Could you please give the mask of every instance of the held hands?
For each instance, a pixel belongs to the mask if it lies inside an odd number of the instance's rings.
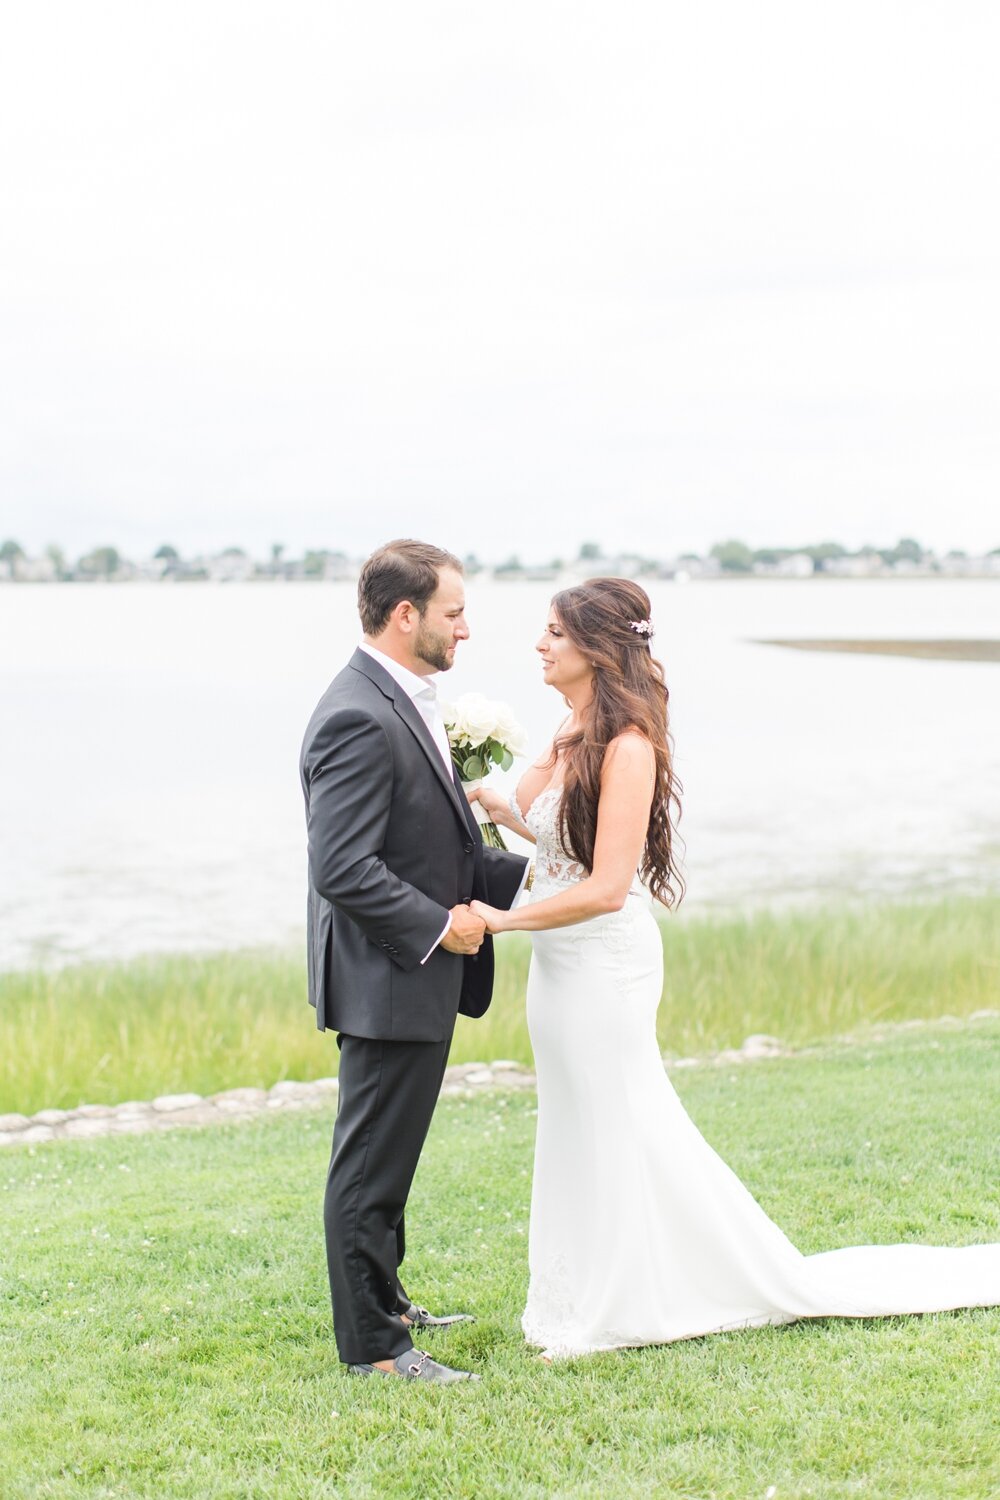
[[[505,924],[510,914],[479,901],[473,901],[470,908],[471,912],[485,923],[486,930],[492,935],[506,930]]]
[[[485,924],[482,917],[472,912],[468,906],[461,904],[451,908],[451,925],[441,942],[441,947],[450,952],[462,955],[475,955],[481,946],[485,932]]]

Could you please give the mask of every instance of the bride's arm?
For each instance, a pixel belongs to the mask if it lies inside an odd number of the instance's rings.
[[[592,874],[559,894],[504,913],[474,901],[471,910],[484,918],[490,931],[541,930],[572,925],[598,915],[621,910],[634,879],[645,842],[655,779],[655,759],[652,747],[642,735],[632,730],[616,738],[608,748],[602,771]]]
[[[510,805],[503,795],[492,788],[484,786],[467,794],[470,803],[479,802],[490,819],[497,825],[507,828],[525,840],[535,843],[535,836],[527,826],[513,814]]]

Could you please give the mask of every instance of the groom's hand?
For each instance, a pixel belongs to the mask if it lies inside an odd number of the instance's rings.
[[[505,923],[510,914],[477,900],[472,902],[472,910],[474,914],[480,916],[484,921],[488,932],[495,935],[505,930]]]
[[[448,951],[463,955],[471,955],[477,953],[482,944],[485,932],[485,924],[482,918],[471,913],[469,907],[463,904],[451,908],[451,925],[440,945]]]

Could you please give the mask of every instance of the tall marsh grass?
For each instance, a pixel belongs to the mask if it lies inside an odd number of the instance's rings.
[[[0,1113],[145,1098],[168,1092],[208,1093],[237,1085],[269,1085],[282,1078],[311,1078],[337,1071],[334,1036],[317,1034],[305,997],[304,963],[297,954],[251,950],[205,956],[159,956],[135,961],[0,975]],[[660,1045],[673,1055],[692,1055],[739,1044],[749,1033],[766,1032],[801,1045],[874,1021],[965,1015],[1000,1006],[1000,895],[916,903],[757,914],[741,918],[668,919],[664,922],[665,984],[659,1015]],[[522,934],[500,940],[494,1003],[484,1020],[459,1022],[451,1060],[502,1057],[531,1062],[522,1004],[531,944]],[[608,1026],[614,1025],[614,997],[609,998]]]

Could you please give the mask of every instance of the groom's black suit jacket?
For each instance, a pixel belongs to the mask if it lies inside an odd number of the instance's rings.
[[[456,955],[439,946],[422,962],[444,929],[451,906],[476,898],[507,909],[515,898],[527,862],[520,856],[484,848],[476,822],[456,777],[450,776],[425,722],[405,690],[368,653],[358,650],[323,695],[310,720],[301,752],[300,769],[306,805],[309,859],[308,952],[309,999],[316,1009],[317,1026],[364,1038],[440,1042],[451,1036],[457,1011],[478,1017],[490,1004],[493,980],[493,941],[488,935],[475,958]]]

